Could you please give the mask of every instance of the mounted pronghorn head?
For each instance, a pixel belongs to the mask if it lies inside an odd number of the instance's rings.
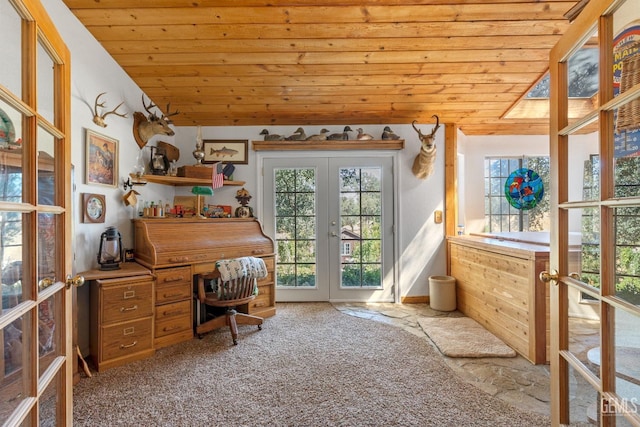
[[[167,106],[167,113],[162,113],[160,117],[154,112],[150,108],[159,108],[155,105],[151,101],[147,107],[143,93],[142,98],[143,105],[149,116],[145,116],[142,112],[134,112],[133,134],[136,141],[140,148],[144,147],[150,138],[155,135],[158,134],[173,136],[175,132],[168,126],[173,122],[168,118],[180,113],[177,111],[170,113],[170,102]]]
[[[418,134],[421,142],[421,148],[413,163],[412,170],[413,174],[420,179],[426,179],[433,171],[433,167],[436,156],[435,135],[440,125],[439,122],[439,118],[437,115],[433,115],[436,119],[436,125],[430,134],[424,135],[415,125],[416,121],[412,121],[412,126]]]
[[[126,118],[126,114],[121,114],[117,112],[118,108],[123,105],[124,102],[122,102],[111,111],[101,114],[98,113],[98,107],[102,108],[106,107],[104,102],[98,102],[99,98],[107,92],[104,92],[99,94],[96,98],[93,112],[94,112],[93,122],[97,125],[101,127],[107,127],[107,124],[105,123],[105,119],[108,115],[113,114],[121,117]]]

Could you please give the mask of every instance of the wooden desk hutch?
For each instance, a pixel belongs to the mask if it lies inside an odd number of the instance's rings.
[[[148,290],[148,302],[151,307],[151,325],[146,336],[151,346],[151,355],[156,349],[192,339],[194,334],[194,305],[198,303],[194,298],[194,275],[213,272],[217,260],[246,256],[263,257],[268,269],[268,276],[258,281],[259,291],[258,296],[248,304],[238,307],[239,311],[263,317],[275,316],[275,258],[273,241],[263,233],[260,223],[253,218],[245,219],[234,218],[214,219],[168,218],[141,218],[134,220],[134,256],[137,263],[147,268],[150,273],[150,286],[144,286],[140,275],[131,278],[131,285],[142,285],[141,289]],[[140,353],[126,347],[109,358],[103,357],[108,354],[104,349],[109,343],[92,339],[92,355],[98,370],[126,363],[148,355],[150,352]],[[92,336],[105,327],[98,319],[104,318],[99,314],[109,306],[106,301],[104,305],[96,304],[92,309],[92,318],[96,319],[92,328]],[[127,278],[118,278],[116,285],[128,289]],[[92,294],[104,294],[103,286],[98,284]],[[146,342],[144,337],[138,337],[139,342]],[[123,307],[125,301],[117,302]]]

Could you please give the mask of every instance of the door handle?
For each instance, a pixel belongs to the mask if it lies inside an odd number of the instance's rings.
[[[546,283],[551,283],[554,285],[558,285],[559,275],[558,271],[554,269],[550,272],[546,271],[542,271],[539,275],[540,280]]]
[[[66,283],[66,288],[68,289],[72,286],[78,287],[82,286],[85,282],[85,278],[83,276],[77,275],[76,276],[72,278],[71,275],[67,275],[65,283]]]
[[[330,236],[331,235],[333,237],[337,237],[338,236],[336,232],[331,232]]]

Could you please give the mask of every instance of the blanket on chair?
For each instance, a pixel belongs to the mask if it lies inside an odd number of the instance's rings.
[[[244,276],[257,279],[263,278],[267,276],[267,269],[263,259],[255,257],[240,257],[240,258],[220,260],[216,262],[216,267],[220,275],[220,279],[224,282],[237,279]]]

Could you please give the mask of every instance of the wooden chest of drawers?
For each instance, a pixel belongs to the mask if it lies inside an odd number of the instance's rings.
[[[91,281],[90,302],[91,314],[90,318],[91,326],[91,353],[96,369],[100,371],[112,367],[121,365],[150,356],[154,354],[153,336],[154,324],[154,280],[149,271],[136,264],[132,265],[127,264],[123,270],[119,270],[115,275],[123,277],[99,278]],[[109,277],[107,272],[103,277]]]
[[[187,340],[193,338],[192,319],[192,281],[191,266],[160,269],[156,270],[155,311],[154,345],[159,348]]]

